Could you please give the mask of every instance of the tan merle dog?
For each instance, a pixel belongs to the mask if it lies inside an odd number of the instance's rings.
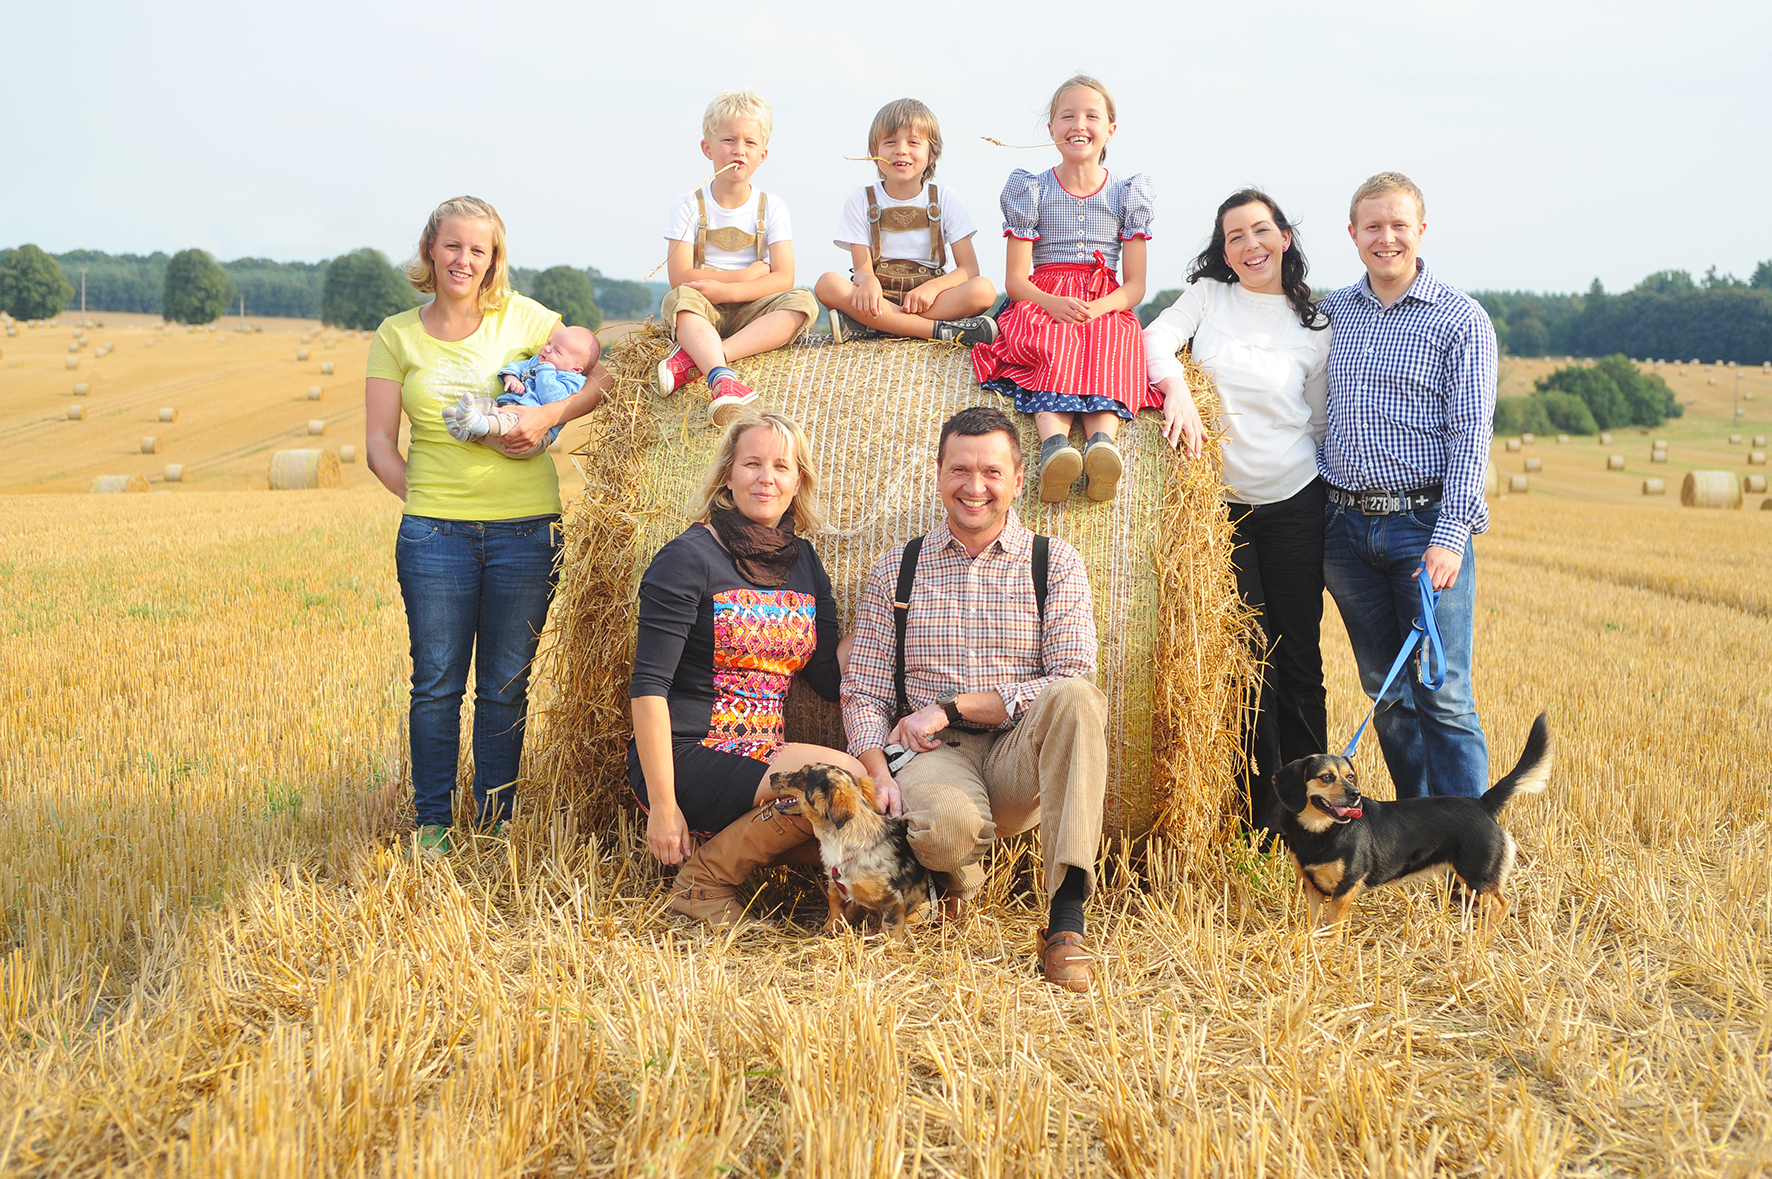
[[[1552,761],[1547,718],[1541,713],[1534,723],[1515,769],[1479,798],[1433,797],[1380,801],[1362,797],[1352,761],[1335,754],[1315,755],[1289,763],[1273,775],[1279,806],[1280,834],[1291,854],[1308,903],[1313,926],[1343,922],[1353,901],[1365,890],[1452,871],[1494,918],[1505,914],[1509,903],[1503,890],[1516,860],[1516,845],[1495,817],[1515,794],[1534,794],[1546,789]]]
[[[871,777],[856,778],[835,765],[815,763],[789,774],[771,774],[770,787],[785,798],[777,800],[778,809],[804,817],[814,829],[825,868],[829,914],[823,931],[833,933],[842,919],[858,925],[865,915],[874,915],[892,940],[902,940],[907,919],[922,905],[935,902],[933,878],[911,852],[906,821],[878,812]]]

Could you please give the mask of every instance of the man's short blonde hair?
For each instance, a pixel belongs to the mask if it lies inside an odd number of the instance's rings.
[[[490,203],[478,198],[465,195],[442,202],[431,214],[420,237],[417,253],[403,268],[408,281],[419,292],[434,295],[436,289],[434,264],[431,257],[443,220],[451,216],[488,222],[492,232],[493,257],[482,280],[477,302],[482,314],[489,313],[504,305],[511,295],[505,226],[499,214]]]
[[[1406,176],[1398,172],[1381,172],[1367,179],[1355,192],[1350,202],[1349,225],[1357,224],[1357,210],[1360,203],[1364,200],[1396,192],[1405,193],[1412,197],[1417,207],[1419,220],[1425,224],[1425,200],[1419,187]]]
[[[766,147],[772,134],[772,114],[768,102],[753,90],[722,92],[705,109],[703,124],[703,139],[712,142],[721,125],[733,119],[743,119],[755,122],[759,128],[763,143]]]
[[[923,137],[928,147],[929,159],[928,165],[920,179],[926,181],[933,179],[942,149],[942,139],[938,121],[932,110],[923,103],[913,98],[902,98],[884,105],[874,117],[868,136],[868,151],[870,156],[879,157],[881,141],[901,128],[906,128]],[[884,167],[876,160],[877,168],[884,177]]]

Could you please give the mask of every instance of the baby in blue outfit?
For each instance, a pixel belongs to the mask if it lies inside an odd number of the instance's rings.
[[[514,412],[500,412],[499,407],[515,405],[541,406],[569,398],[584,387],[587,371],[601,350],[595,333],[586,328],[562,326],[555,329],[542,349],[532,358],[499,369],[506,391],[495,400],[463,396],[459,403],[442,409],[444,423],[451,436],[463,442],[477,441],[497,449],[512,458],[526,458],[543,453],[560,432],[561,427],[552,427],[544,441],[524,453],[506,452],[500,439],[519,419]]]

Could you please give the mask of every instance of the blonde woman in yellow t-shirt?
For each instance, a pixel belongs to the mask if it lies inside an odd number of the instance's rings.
[[[528,674],[554,588],[560,507],[555,466],[546,456],[513,460],[496,450],[451,438],[441,413],[463,397],[496,397],[499,368],[536,354],[560,321],[556,313],[509,289],[504,224],[491,204],[469,196],[443,202],[429,217],[407,276],[417,290],[434,296],[428,304],[384,319],[372,343],[366,380],[367,456],[371,471],[406,504],[396,543],[396,564],[409,627],[413,665],[409,732],[419,851],[446,855],[460,739],[460,707],[471,659],[476,667],[474,735],[476,826],[496,834],[509,818],[525,726]],[[565,400],[538,407],[516,406],[519,422],[502,439],[512,454],[532,448],[553,428],[599,406],[612,380],[600,363],[593,363],[582,390]],[[397,447],[402,412],[411,424],[411,441],[404,458]]]

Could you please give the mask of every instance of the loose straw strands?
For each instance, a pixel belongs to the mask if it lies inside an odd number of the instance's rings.
[[[725,172],[740,165],[740,161],[735,161],[718,170],[704,179],[696,185],[692,191],[697,190],[711,182]],[[668,264],[669,257],[667,252],[667,258],[652,269],[641,281],[649,281],[662,269]]]

